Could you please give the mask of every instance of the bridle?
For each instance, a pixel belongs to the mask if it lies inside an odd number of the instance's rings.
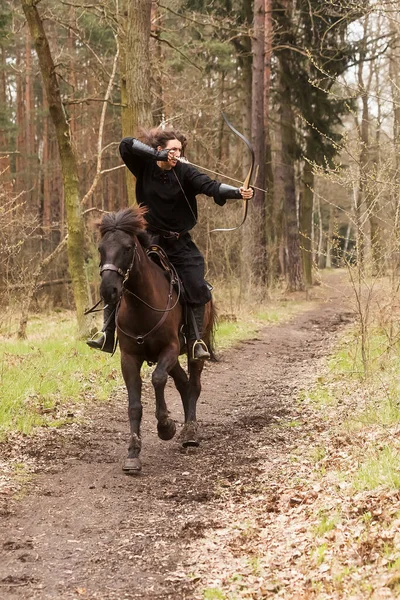
[[[121,291],[119,299],[117,303],[115,320],[116,326],[124,335],[136,341],[139,345],[143,344],[145,339],[150,335],[159,329],[167,317],[169,312],[173,310],[177,305],[180,299],[181,293],[181,286],[179,278],[173,268],[170,273],[170,282],[166,309],[159,309],[152,306],[126,287],[126,283],[129,279],[130,274],[135,262],[136,256],[140,261],[140,256],[137,252],[137,243],[135,243],[133,249],[133,254],[131,262],[129,266],[125,272],[119,267],[111,263],[107,263],[102,266],[100,270],[100,275],[106,271],[113,271],[117,273],[123,278]],[[125,292],[134,297],[147,307],[156,312],[162,312],[163,314],[159,322],[148,332],[142,335],[135,336],[122,329],[118,322],[118,314],[122,298]],[[172,306],[174,284],[178,286],[177,299]]]
[[[137,242],[133,246],[133,251],[131,263],[125,272],[119,267],[111,263],[107,263],[101,266],[100,271],[100,276],[106,271],[113,271],[118,273],[123,279],[123,288],[125,282],[129,277],[130,271],[132,270],[135,260],[137,252]]]

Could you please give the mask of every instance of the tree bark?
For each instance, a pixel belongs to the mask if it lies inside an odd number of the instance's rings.
[[[377,215],[379,208],[379,201],[371,189],[371,182],[369,178],[372,173],[370,141],[370,132],[369,97],[373,73],[371,68],[367,82],[364,81],[364,69],[366,54],[366,48],[369,36],[368,33],[368,17],[364,26],[364,37],[361,42],[360,61],[358,72],[358,80],[362,104],[361,125],[358,126],[360,139],[359,172],[359,183],[357,201],[357,213],[360,217],[362,203],[365,202],[368,213],[368,219],[370,227],[369,238],[372,251],[372,266],[375,273],[379,268],[382,258],[381,243],[381,232]],[[364,224],[359,219],[359,226],[361,229],[358,235],[360,243],[358,250],[358,256],[362,263],[365,257],[365,249],[364,240],[366,233],[364,229]]]
[[[300,205],[300,223],[301,249],[304,275],[306,285],[311,286],[313,282],[312,273],[312,226],[313,214],[314,176],[312,166],[307,159],[305,160],[303,172],[303,186]]]
[[[89,301],[85,270],[84,250],[85,244],[83,221],[81,212],[77,162],[73,148],[67,119],[62,101],[54,64],[46,34],[37,7],[37,0],[21,0],[23,8],[36,49],[50,113],[55,128],[61,164],[67,220],[68,241],[67,246],[69,267],[76,309],[79,332],[83,336],[87,334],[91,320],[83,315]]]
[[[280,121],[281,129],[282,159],[282,166],[281,171],[283,179],[284,191],[284,206],[287,228],[287,264],[288,287],[290,291],[304,290],[297,212],[295,185],[295,124],[291,98],[291,92],[289,83],[290,79],[290,72],[286,58],[283,52],[280,56],[280,98],[281,108]]]
[[[277,234],[277,229],[276,217],[274,209],[275,204],[274,199],[274,181],[272,159],[272,151],[270,119],[271,79],[272,43],[273,35],[272,12],[272,0],[265,0],[265,52],[264,75],[264,120],[265,142],[265,172],[266,206],[266,242],[267,264],[267,275],[269,284],[272,284],[273,279],[277,276],[279,268],[279,257],[278,252],[279,246],[279,242]]]
[[[253,270],[256,283],[264,287],[267,279],[266,242],[266,216],[265,193],[260,190],[265,188],[265,160],[264,97],[265,57],[265,0],[254,0],[254,31],[252,42],[253,63],[252,68],[252,139],[257,169],[257,175],[254,185],[260,189],[256,189],[252,202],[253,212],[252,225],[254,246],[253,259]]]
[[[122,115],[122,137],[138,135],[140,127],[149,128],[153,125],[151,105],[150,75],[150,59],[149,48],[151,25],[151,10],[152,4],[151,0],[126,0],[123,9],[121,23],[122,30],[121,47],[121,101],[123,106]],[[136,203],[134,179],[128,170],[126,170],[128,197],[129,204]]]
[[[151,52],[153,97],[152,105],[153,121],[153,126],[159,126],[165,116],[165,109],[163,97],[163,85],[162,78],[163,70],[162,66],[163,62],[162,45],[160,39],[161,27],[162,29],[161,15],[156,0],[152,0],[151,9],[151,31],[152,37],[150,45]]]

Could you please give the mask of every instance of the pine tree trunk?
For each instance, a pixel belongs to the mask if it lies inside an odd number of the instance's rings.
[[[300,205],[300,225],[301,247],[304,275],[306,284],[311,286],[313,282],[312,275],[312,232],[314,184],[314,175],[312,169],[312,165],[306,160],[304,165],[303,176],[303,186]]]
[[[290,71],[283,52],[279,58],[280,66],[280,88],[281,118],[282,168],[282,172],[284,188],[284,206],[287,228],[287,261],[288,287],[290,291],[302,290],[304,288],[300,246],[296,199],[295,186],[295,124],[291,98],[291,92],[289,84],[290,80]]]
[[[33,95],[32,72],[32,56],[31,41],[29,31],[26,29],[25,50],[25,145],[24,149],[25,151],[27,168],[25,172],[27,193],[26,199],[31,210],[35,212],[39,211],[39,204],[37,192],[34,188],[36,167],[36,159],[34,154],[35,150],[34,121],[34,106]]]
[[[162,45],[160,37],[162,26],[161,14],[157,2],[153,1],[151,5],[151,27],[152,39],[150,40],[152,75],[152,81],[154,94],[153,107],[153,126],[159,126],[165,114],[165,109],[163,97],[163,87],[162,76],[163,70],[162,66],[163,62]]]
[[[153,125],[151,106],[150,83],[150,63],[149,46],[151,26],[151,0],[139,0],[133,1],[125,0],[121,22],[124,32],[121,41],[121,101],[123,105],[122,120],[122,132],[124,137],[138,135],[140,128],[149,128]],[[128,196],[128,200],[131,205],[136,202],[134,179],[128,170],[126,170]]]
[[[279,243],[277,233],[277,224],[274,217],[274,182],[272,160],[272,152],[270,124],[271,73],[272,47],[273,30],[272,17],[272,0],[265,0],[265,55],[264,78],[264,119],[265,141],[265,168],[266,202],[266,241],[267,247],[266,251],[267,255],[267,274],[270,285],[273,279],[277,277],[279,260],[278,251]]]
[[[252,201],[253,214],[252,223],[252,238],[254,243],[253,260],[253,270],[256,283],[262,287],[266,286],[267,276],[266,243],[266,216],[265,193],[260,190],[265,188],[265,160],[264,97],[265,57],[265,0],[254,0],[254,32],[252,40],[252,52],[253,56],[252,75],[252,141],[258,173],[254,184],[260,189],[256,189]]]
[[[17,195],[25,189],[25,172],[26,166],[24,149],[25,145],[25,128],[24,124],[25,120],[24,113],[24,95],[21,70],[22,72],[22,65],[20,49],[18,46],[16,52],[16,96],[16,149],[17,151],[15,161],[15,178],[14,191]]]
[[[332,245],[334,228],[335,220],[335,211],[334,207],[330,204],[329,213],[329,219],[327,236],[326,251],[326,268],[332,268]]]
[[[7,97],[6,63],[6,52],[0,41],[0,104],[6,112],[9,109]],[[0,173],[2,173],[2,182],[5,192],[11,192],[11,191],[10,162],[9,156],[7,154],[1,156],[0,167]],[[0,149],[4,152],[9,151],[11,147],[9,144],[9,136],[7,132],[0,128]]]
[[[394,155],[393,166],[394,174],[393,179],[398,184],[392,187],[391,195],[394,218],[394,237],[393,241],[394,251],[392,252],[393,272],[398,273],[400,262],[399,241],[400,219],[400,201],[399,186],[400,164],[400,35],[398,22],[393,18],[391,21],[392,46],[390,54],[390,75],[393,110],[393,131]]]

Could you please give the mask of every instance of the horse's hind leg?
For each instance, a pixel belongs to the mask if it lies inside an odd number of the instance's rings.
[[[130,425],[130,432],[131,434],[128,451],[128,456],[123,465],[123,471],[128,474],[138,474],[141,470],[141,462],[139,457],[141,449],[140,427],[142,415],[141,393],[142,383],[140,372],[142,361],[135,357],[123,353],[121,356],[121,367],[128,393],[128,413]]]
[[[155,391],[156,403],[156,412],[158,436],[163,440],[169,440],[173,438],[176,432],[176,426],[174,421],[169,416],[169,412],[165,400],[165,388],[170,370],[177,361],[177,357],[178,355],[176,351],[169,350],[159,357],[157,364],[157,366],[152,375],[152,383]]]
[[[198,432],[198,427],[196,413],[197,403],[201,390],[201,381],[200,379],[204,364],[204,361],[189,361],[189,380],[182,367],[178,363],[170,373],[181,396],[184,409],[185,423],[180,436],[181,443],[183,447],[196,447],[200,444]]]

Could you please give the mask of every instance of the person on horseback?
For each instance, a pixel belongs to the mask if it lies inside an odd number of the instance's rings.
[[[196,195],[203,194],[212,197],[218,205],[223,206],[227,199],[250,199],[253,195],[253,189],[238,188],[215,181],[182,159],[187,142],[184,135],[172,129],[155,128],[144,132],[141,140],[129,137],[122,139],[119,148],[122,159],[136,179],[136,197],[139,204],[147,208],[146,219],[148,224],[147,229],[154,237],[154,242],[164,250],[183,283],[187,303],[192,312],[194,323],[190,328],[189,339],[191,350],[191,358],[195,360],[207,360],[211,357],[207,347],[202,339],[205,304],[211,300],[211,291],[204,278],[205,272],[204,258],[191,238],[190,231],[197,223],[197,206]],[[104,326],[99,338],[86,341],[90,347],[112,353],[114,349],[115,325],[115,306],[107,306],[104,310]]]

